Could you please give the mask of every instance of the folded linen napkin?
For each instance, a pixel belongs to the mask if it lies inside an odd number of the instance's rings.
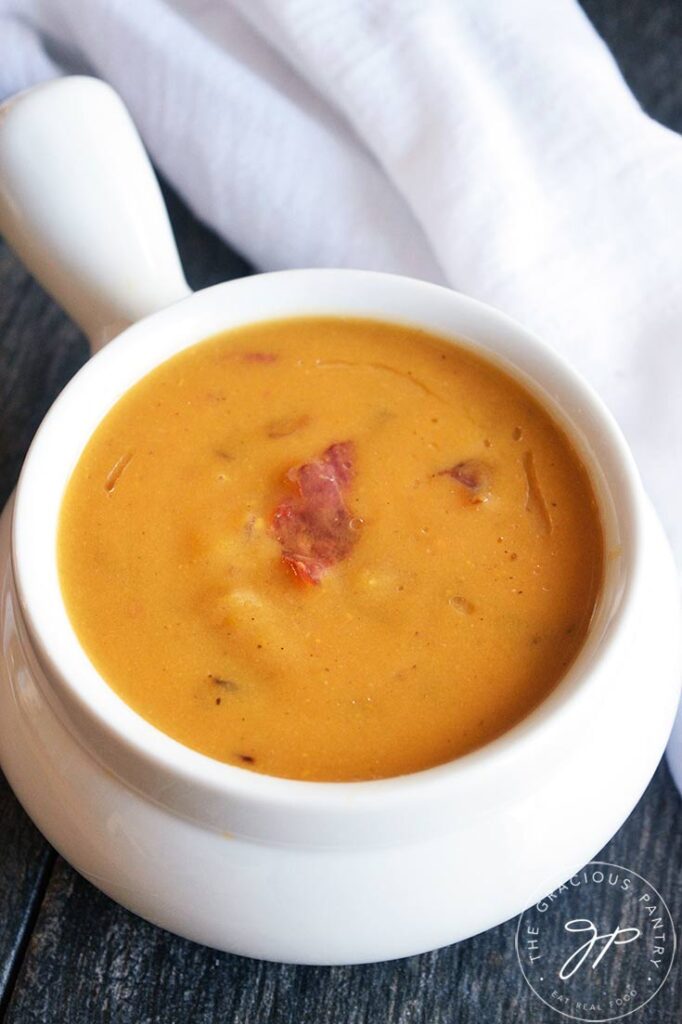
[[[682,139],[644,116],[576,0],[246,0],[0,0],[0,97],[62,71],[90,71],[110,81],[124,98],[157,165],[198,215],[261,268],[326,265],[377,268],[442,281],[511,313],[562,351],[603,396],[622,425],[682,566],[682,276],[678,268],[682,223]],[[682,783],[682,722],[671,761]]]

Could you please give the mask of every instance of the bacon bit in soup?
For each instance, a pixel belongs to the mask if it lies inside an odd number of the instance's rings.
[[[268,437],[274,439],[282,438],[290,435],[306,426],[310,423],[310,417],[306,414],[298,416],[286,416],[272,421],[267,425],[266,432]]]
[[[132,453],[126,453],[118,459],[108,474],[106,478],[104,486],[107,493],[112,493],[124,471],[132,459]]]
[[[354,476],[354,444],[350,441],[333,444],[317,459],[290,470],[285,477],[297,486],[299,494],[282,502],[275,510],[273,517],[273,531],[282,548],[282,559],[299,580],[318,585],[327,569],[348,556],[358,538],[358,518],[351,516],[343,498]]]
[[[527,489],[526,494],[526,511],[537,516],[545,533],[550,534],[552,530],[552,521],[539,481],[532,451],[526,451],[523,456],[523,466],[526,478]]]
[[[490,467],[479,459],[471,459],[457,463],[452,467],[441,471],[435,475],[442,476],[449,476],[460,485],[468,503],[475,504],[486,502],[490,496],[491,491],[492,473]]]
[[[252,352],[243,352],[238,354],[241,361],[249,363],[274,363],[278,358],[278,353],[254,351]]]
[[[234,691],[238,689],[238,684],[232,680],[221,677],[213,674],[209,674],[208,678],[216,685],[228,691]]]

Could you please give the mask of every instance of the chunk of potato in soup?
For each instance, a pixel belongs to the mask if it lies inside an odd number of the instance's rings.
[[[58,543],[61,584],[69,617],[86,653],[106,681],[135,711],[170,736],[208,756],[263,773],[305,780],[365,780],[413,772],[456,758],[503,733],[539,704],[563,676],[584,640],[602,578],[604,541],[589,477],[565,435],[533,396],[499,368],[456,345],[410,327],[367,320],[328,317],[266,322],[220,334],[169,359],[134,386],[102,420],[76,466],[63,500]]]

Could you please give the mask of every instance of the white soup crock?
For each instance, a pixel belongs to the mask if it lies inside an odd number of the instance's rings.
[[[28,813],[56,849],[93,884],[136,913],[178,934],[220,949],[271,960],[323,964],[364,962],[406,956],[465,938],[514,916],[574,874],[617,830],[638,800],[662,755],[678,703],[680,671],[678,587],[672,557],[618,427],[594,393],[549,347],[496,310],[442,287],[396,276],[348,270],[299,270],[248,277],[191,294],[184,280],[161,198],[142,147],[119,100],[105,84],[81,77],[58,80],[21,95],[0,110],[0,227],[25,262],[87,332],[97,353],[78,373],[50,409],[26,457],[13,506],[4,510],[1,532],[0,758],[3,770]],[[133,712],[99,676],[80,646],[64,609],[56,567],[57,521],[64,488],[84,446],[103,415],[141,376],[182,349],[229,327],[280,317],[322,314],[371,317],[415,325],[466,345],[496,361],[537,394],[569,434],[589,469],[598,499],[606,537],[606,579],[584,648],[561,683],[536,711],[496,741],[452,763],[410,775],[373,782],[311,783],[268,777],[212,760],[170,739]]]

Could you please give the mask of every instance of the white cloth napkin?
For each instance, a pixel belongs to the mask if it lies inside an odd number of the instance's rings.
[[[635,452],[644,480],[682,563],[682,139],[643,115],[606,49],[574,0],[83,0],[0,0],[0,96],[65,70],[91,71],[112,83],[127,103],[155,162],[195,212],[261,268],[326,265],[385,269],[438,280],[500,307],[553,343],[585,374],[614,411]],[[671,761],[682,781],[682,722]]]

